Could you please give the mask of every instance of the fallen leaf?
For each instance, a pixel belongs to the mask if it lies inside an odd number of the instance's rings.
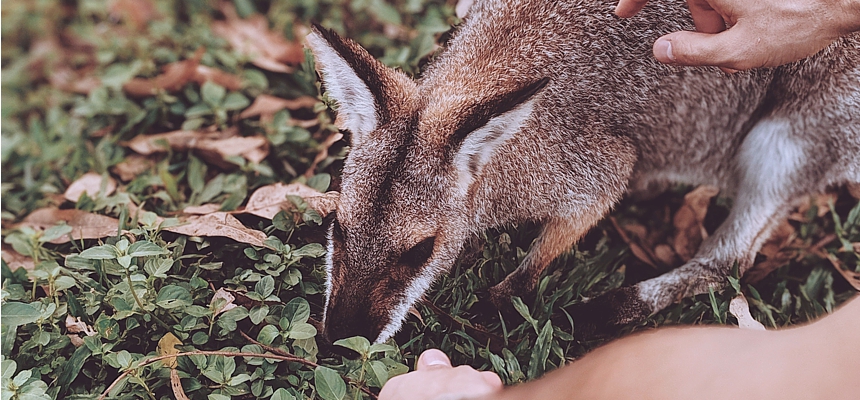
[[[143,156],[168,151],[162,144],[166,143],[172,150],[179,151],[196,150],[198,154],[208,162],[223,168],[228,168],[234,165],[224,160],[229,156],[240,156],[254,163],[260,163],[268,154],[268,140],[262,136],[237,137],[234,129],[223,132],[209,132],[181,130],[150,135],[139,135],[130,141],[123,144]]]
[[[775,270],[787,264],[793,257],[794,251],[787,248],[796,238],[796,232],[793,226],[787,221],[783,221],[772,233],[770,237],[758,252],[767,258],[756,264],[744,273],[743,280],[748,283],[756,283]]]
[[[656,257],[643,247],[641,246],[630,238],[614,217],[610,216],[609,219],[616,231],[624,242],[629,246],[632,253],[636,258],[655,269],[657,268],[654,260]]]
[[[320,151],[319,152],[314,159],[312,163],[305,173],[305,176],[308,178],[312,177],[315,173],[316,166],[322,161],[326,159],[329,155],[328,150],[334,143],[342,139],[344,135],[339,132],[334,132],[325,139],[319,146]]]
[[[59,90],[82,94],[88,94],[93,90],[101,86],[101,80],[94,76],[88,75],[83,71],[75,71],[68,67],[63,66],[54,69],[49,73],[48,80],[51,85]]]
[[[142,78],[134,78],[130,80],[123,85],[123,90],[130,95],[140,97],[156,95],[158,91],[163,90],[171,92],[179,90],[195,77],[200,59],[206,50],[201,47],[195,53],[191,59],[179,61],[165,65],[162,74],[150,79]]]
[[[813,205],[817,208],[817,217],[822,217],[831,211],[829,205],[831,202],[835,203],[838,198],[838,194],[834,192],[830,192],[828,193],[823,193],[806,197],[807,198],[800,202],[795,214],[791,215],[793,220],[798,220],[802,222],[806,222],[806,216]]]
[[[860,200],[860,183],[850,183],[847,185],[847,189],[850,195],[854,198],[858,200]]]
[[[691,259],[695,254],[703,240],[708,237],[703,225],[704,220],[711,199],[719,193],[719,189],[713,186],[703,185],[686,194],[684,198],[684,203],[674,216],[673,220],[673,224],[676,229],[673,245],[676,254],[685,262]]]
[[[83,346],[85,343],[83,339],[79,335],[73,334],[67,334],[66,336],[69,338],[70,342],[75,348]]]
[[[153,167],[154,162],[147,157],[136,154],[130,154],[125,157],[123,161],[115,165],[111,169],[112,172],[118,175],[123,182],[127,182],[132,180],[141,174]]]
[[[173,333],[167,332],[158,342],[157,349],[159,356],[174,355],[179,353],[180,351],[174,347],[177,345],[182,345],[182,343]],[[177,367],[177,362],[176,357],[170,357],[161,360],[161,363],[165,366],[173,369]]]
[[[731,300],[729,307],[729,311],[738,321],[739,328],[751,330],[765,330],[765,327],[758,321],[753,318],[749,310],[749,305],[745,297],[741,292],[736,297]]]
[[[835,255],[818,250],[817,255],[818,255],[829,260],[831,264],[855,290],[860,291],[860,272],[853,271],[848,269],[843,266],[841,262]]]
[[[295,69],[288,65],[301,63],[304,59],[304,48],[302,44],[288,41],[279,33],[269,30],[267,18],[263,15],[256,14],[244,19],[239,18],[232,4],[227,2],[222,2],[220,9],[227,19],[223,21],[214,21],[211,26],[213,32],[229,42],[236,51],[250,57],[251,63],[263,69],[274,72],[289,73]]]
[[[35,210],[22,221],[19,225],[41,229],[45,229],[56,225],[60,222],[64,222],[72,227],[72,231],[67,235],[58,238],[51,241],[51,243],[58,244],[70,242],[70,235],[72,240],[104,238],[117,235],[119,223],[117,219],[106,216],[73,209],[62,210],[50,207]]]
[[[112,18],[125,21],[132,25],[135,29],[140,30],[146,27],[148,22],[160,17],[155,7],[151,0],[112,0],[108,6],[108,10]]]
[[[181,380],[177,369],[171,367],[170,374],[171,388],[174,394],[175,400],[190,400],[185,393],[181,383]]]
[[[203,65],[197,65],[192,80],[201,85],[207,81],[211,81],[229,90],[235,91],[241,89],[243,84],[242,78],[233,74],[231,74],[221,70]]]
[[[251,136],[247,137],[237,136],[228,138],[213,140],[203,140],[195,143],[194,147],[202,157],[213,163],[217,163],[218,158],[225,159],[231,156],[240,156],[256,164],[262,162],[268,155],[268,139],[262,136]]]
[[[218,204],[211,203],[199,206],[190,206],[183,209],[183,214],[202,215],[209,214],[219,211],[222,205]]]
[[[107,196],[114,192],[117,186],[116,182],[112,178],[107,177],[106,182],[101,175],[90,171],[79,178],[70,185],[64,193],[64,197],[71,202],[77,202],[81,195],[85,193],[91,198],[96,198],[100,192],[103,182],[105,187],[104,195]]]
[[[175,226],[164,228],[164,230],[189,236],[196,236],[207,237],[211,236],[226,237],[235,240],[239,242],[261,247],[266,247],[264,241],[267,237],[266,233],[245,227],[240,221],[230,214],[225,212],[215,212],[215,213],[199,216],[192,216],[185,219],[183,224]]]
[[[83,333],[88,336],[93,336],[97,334],[97,333],[92,327],[81,321],[79,317],[74,317],[71,315],[67,315],[65,321],[65,325],[68,332],[73,333]]]
[[[306,185],[299,183],[286,184],[280,183],[259,187],[250,197],[243,212],[259,216],[268,219],[272,219],[279,211],[292,209],[293,205],[287,198],[288,195],[297,196],[303,198],[307,204],[321,215],[325,216],[331,212],[336,208],[339,197],[339,192],[332,192],[322,193]]]
[[[677,256],[671,246],[664,244],[660,244],[654,247],[653,252],[657,260],[658,260],[663,264],[668,266],[672,266],[676,265],[678,260]]]
[[[255,98],[253,103],[239,114],[238,118],[242,119],[265,115],[272,115],[283,109],[296,110],[303,108],[312,108],[318,101],[315,97],[304,96],[294,99],[285,99],[269,95],[261,94]]]
[[[235,296],[228,291],[223,288],[219,288],[215,293],[210,303],[210,307],[215,305],[217,300],[223,299],[225,302],[221,306],[214,310],[214,317],[224,312],[226,312],[238,306],[233,302],[236,300]]]
[[[34,270],[35,264],[33,259],[17,252],[10,246],[4,243],[2,246],[2,258],[7,264],[11,271],[15,271],[19,268],[24,268],[28,273],[28,274]]]

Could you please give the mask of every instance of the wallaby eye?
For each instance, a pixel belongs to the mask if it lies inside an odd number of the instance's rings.
[[[435,242],[435,237],[428,237],[401,255],[399,263],[415,268],[422,266],[428,260],[432,253]]]

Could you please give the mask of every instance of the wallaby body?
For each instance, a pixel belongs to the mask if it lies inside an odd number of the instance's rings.
[[[526,221],[541,221],[544,230],[519,268],[489,292],[495,304],[531,290],[545,267],[586,233],[627,192],[653,189],[669,182],[716,185],[735,200],[731,214],[689,263],[667,274],[608,294],[591,303],[609,322],[624,323],[655,312],[681,297],[705,291],[709,285],[722,285],[734,262],[739,262],[741,272],[751,266],[756,251],[798,197],[835,185],[860,181],[860,37],[845,38],[807,60],[782,67],[727,75],[714,68],[685,68],[662,65],[651,57],[651,43],[664,33],[693,27],[683,2],[651,3],[639,16],[625,21],[612,15],[613,1],[477,0],[463,25],[418,81],[382,66],[354,43],[319,28],[307,38],[330,96],[339,102],[338,121],[352,133],[353,147],[344,167],[341,199],[329,239],[326,334],[330,340],[360,334],[381,342],[398,330],[408,309],[440,274],[451,268],[468,237],[487,229]]]

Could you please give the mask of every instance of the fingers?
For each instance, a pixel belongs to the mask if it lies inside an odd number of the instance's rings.
[[[726,28],[726,23],[722,15],[712,7],[710,3],[706,0],[688,0],[689,10],[694,21],[697,32],[706,33],[718,33],[724,31]]]
[[[749,40],[742,25],[738,24],[726,31],[716,34],[710,34],[684,31],[671,33],[658,39],[653,46],[653,52],[658,61],[669,64],[692,66],[700,66],[711,65],[738,70],[744,70],[767,65],[768,61],[762,58],[766,52],[762,51],[755,53],[751,46],[756,44],[754,40]]]
[[[619,0],[617,7],[616,5],[615,14],[618,16],[624,18],[628,18],[633,16],[639,12],[646,4],[648,0]]]
[[[500,377],[494,372],[490,371],[482,371],[480,373],[485,382],[494,390],[503,388],[503,384]]]
[[[451,368],[452,366],[450,360],[445,353],[437,349],[430,349],[425,351],[420,355],[416,365],[416,370],[425,370],[443,367]]]

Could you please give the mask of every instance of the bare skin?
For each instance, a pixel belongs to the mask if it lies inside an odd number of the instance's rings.
[[[776,331],[756,331],[725,327],[688,327],[659,329],[625,338],[598,349],[579,360],[549,374],[537,381],[503,389],[497,376],[491,372],[480,372],[466,366],[452,367],[447,358],[437,350],[428,350],[420,358],[415,372],[392,378],[382,390],[379,400],[410,399],[535,399],[556,400],[595,399],[685,399],[778,398],[782,400],[801,399],[856,399],[860,389],[860,382],[855,378],[860,359],[860,342],[857,335],[860,330],[860,299],[855,298],[830,316],[801,327]]]
[[[654,43],[653,50],[655,58],[663,63],[692,66],[718,66],[727,72],[763,67],[773,67],[796,61],[814,54],[841,37],[860,30],[860,0],[687,0],[696,28],[696,32],[675,32],[661,37]],[[615,11],[618,16],[625,18],[632,17],[645,7],[648,0],[620,0]]]

